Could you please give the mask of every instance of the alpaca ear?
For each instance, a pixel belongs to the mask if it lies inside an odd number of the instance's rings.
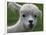
[[[9,8],[11,8],[15,9],[19,11],[22,6],[14,2],[9,2],[8,5]]]

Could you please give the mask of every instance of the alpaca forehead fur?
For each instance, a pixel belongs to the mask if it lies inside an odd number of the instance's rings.
[[[32,4],[25,4],[21,7],[20,12],[22,14],[27,14],[25,13],[30,14],[36,15],[34,14],[39,15],[40,15],[40,11],[36,5]]]

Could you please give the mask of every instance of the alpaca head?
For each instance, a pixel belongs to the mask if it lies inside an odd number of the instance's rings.
[[[25,4],[21,7],[20,12],[21,22],[26,29],[30,29],[29,28],[31,29],[36,26],[37,21],[37,17],[41,14],[40,11],[36,5],[32,4]]]

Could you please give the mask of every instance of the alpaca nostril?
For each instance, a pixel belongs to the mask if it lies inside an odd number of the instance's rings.
[[[29,20],[30,25],[29,26],[31,29],[33,27],[33,23],[32,25],[33,20]]]
[[[29,20],[29,24],[30,22],[32,25],[33,20]]]

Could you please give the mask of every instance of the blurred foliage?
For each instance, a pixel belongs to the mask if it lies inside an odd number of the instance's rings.
[[[19,17],[19,11],[11,7],[8,7],[7,5],[7,25],[9,26],[14,24],[18,21]]]

